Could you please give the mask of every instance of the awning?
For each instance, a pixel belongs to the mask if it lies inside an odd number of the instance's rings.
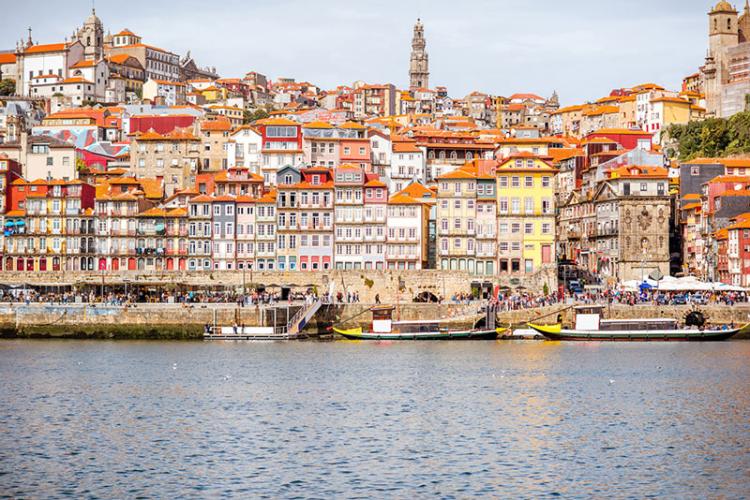
[[[14,222],[10,221],[8,221],[5,223],[5,227],[13,227],[15,225]]]
[[[25,221],[21,220],[20,220],[15,223],[16,226],[23,226],[25,225]]]

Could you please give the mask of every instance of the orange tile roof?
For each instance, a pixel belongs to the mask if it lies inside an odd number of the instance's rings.
[[[636,130],[621,128],[605,128],[596,131],[589,135],[596,134],[605,134],[628,135],[652,135],[651,133],[641,130]]]
[[[685,205],[682,209],[683,210],[687,210],[698,209],[702,207],[702,203],[697,203],[693,202],[695,203],[690,203]]]
[[[435,192],[423,185],[418,182],[412,182],[412,183],[398,193],[404,194],[412,198],[418,199],[427,197],[431,198],[435,197]]]
[[[392,144],[392,148],[394,153],[422,153],[422,150],[418,147],[414,141],[394,141]]]
[[[93,67],[97,65],[97,61],[91,60],[81,60],[71,67],[74,68],[78,68]]]
[[[386,184],[378,179],[372,179],[365,183],[364,187],[387,187]]]
[[[309,122],[302,125],[303,128],[318,129],[331,129],[334,127],[329,123],[321,121],[312,121],[314,122]]]
[[[256,125],[261,125],[282,126],[299,126],[299,123],[285,118],[267,118],[256,121]]]
[[[648,166],[626,165],[615,169],[610,172],[611,178],[668,178],[668,170],[662,167]]]
[[[8,53],[0,53],[0,64],[15,64],[16,62],[16,56],[15,54],[11,52],[6,52]]]
[[[232,128],[231,121],[225,117],[220,117],[213,120],[205,120],[200,123],[200,127],[202,131],[221,131],[219,132],[230,131]]]
[[[701,198],[702,197],[698,194],[694,193],[690,193],[683,196],[683,200],[700,200]]]
[[[652,103],[657,102],[673,103],[676,104],[688,105],[692,104],[688,100],[676,97],[669,97],[665,96],[657,98],[651,100]]]
[[[437,180],[461,180],[476,179],[477,176],[476,169],[462,167],[437,177]]]
[[[73,77],[65,79],[62,83],[88,83],[93,84],[93,82],[82,77],[78,76],[79,77]]]
[[[274,190],[264,194],[261,198],[257,199],[259,203],[276,203],[277,191]]]
[[[109,57],[110,61],[116,64],[124,64],[131,56],[127,54],[117,54]]]
[[[397,193],[388,200],[388,204],[404,204],[415,205],[423,203],[405,194]]]
[[[115,36],[136,36],[133,32],[126,28],[120,32],[114,35]]]
[[[556,163],[570,159],[576,157],[580,157],[584,156],[584,151],[580,148],[550,148],[548,151],[548,155],[554,163]]]
[[[58,52],[66,50],[68,46],[66,43],[57,43],[55,44],[47,44],[41,45],[37,44],[25,49],[24,52],[26,54],[45,53],[50,52]]]
[[[365,127],[361,124],[354,122],[348,121],[341,125],[340,128],[345,129],[364,129]]]
[[[720,175],[709,180],[708,183],[726,183],[739,182],[750,183],[750,175],[746,176],[742,176],[726,174],[724,175]]]

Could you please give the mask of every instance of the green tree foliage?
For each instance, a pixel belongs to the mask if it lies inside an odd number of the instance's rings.
[[[259,108],[251,112],[247,110],[243,110],[243,124],[247,124],[269,117],[269,114],[267,110]]]
[[[11,79],[4,79],[0,81],[0,96],[9,96],[15,93],[16,82]]]
[[[712,118],[701,121],[695,121],[682,125],[671,125],[667,130],[669,141],[672,145],[667,152],[672,156],[677,156],[680,160],[685,161],[700,157],[720,157],[750,153],[750,112],[741,112],[727,119],[719,118]]]

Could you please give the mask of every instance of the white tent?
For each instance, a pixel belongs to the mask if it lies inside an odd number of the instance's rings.
[[[703,282],[694,277],[690,276],[679,278],[670,276],[666,276],[658,281],[650,279],[643,280],[650,285],[652,290],[666,291],[671,292],[706,291],[729,292],[736,292],[747,291],[747,289],[740,287],[718,282]],[[639,280],[629,280],[621,283],[620,288],[624,291],[640,291],[640,287],[643,282]]]

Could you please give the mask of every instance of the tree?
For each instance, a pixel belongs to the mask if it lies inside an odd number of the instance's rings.
[[[9,96],[15,94],[16,84],[15,80],[9,79],[4,79],[0,81],[0,96]]]
[[[243,124],[248,124],[254,122],[258,120],[264,119],[269,117],[268,111],[262,108],[259,108],[251,112],[251,111],[246,110],[243,111]]]

